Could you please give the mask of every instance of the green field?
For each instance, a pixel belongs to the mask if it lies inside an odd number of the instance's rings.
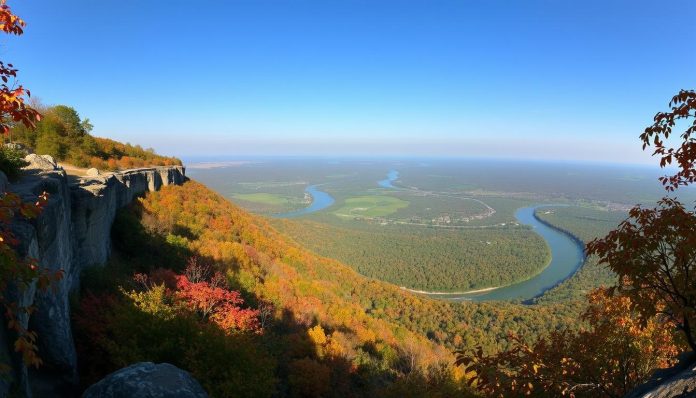
[[[301,196],[296,196],[292,194],[264,192],[259,192],[249,193],[239,192],[228,196],[232,201],[249,210],[261,214],[270,215],[295,210],[303,207],[307,205],[307,201]]]
[[[262,204],[277,206],[281,206],[286,205],[291,203],[296,200],[290,198],[275,194],[267,193],[253,193],[251,194],[238,194],[232,195],[233,199]]]
[[[363,196],[348,198],[344,201],[344,206],[333,213],[340,217],[383,217],[396,212],[397,210],[408,207],[409,202],[390,196],[374,195],[376,196]]]

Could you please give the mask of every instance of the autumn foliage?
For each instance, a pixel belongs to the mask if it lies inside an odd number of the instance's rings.
[[[589,242],[587,252],[595,255],[620,277],[617,293],[629,296],[644,321],[654,317],[667,320],[669,326],[674,324],[682,331],[692,351],[696,351],[696,282],[694,274],[696,270],[696,214],[675,198],[665,197],[653,208],[634,207],[629,214],[629,218],[620,224],[618,228],[603,238]],[[660,156],[660,166],[665,167],[674,162],[678,166],[676,174],[660,178],[667,191],[671,192],[682,186],[696,182],[696,92],[692,90],[681,90],[670,102],[671,111],[658,113],[652,126],[648,127],[641,136],[644,149],[654,144],[655,148],[653,155]],[[665,141],[674,133],[672,129],[684,125],[688,126],[679,137],[681,144],[675,147],[668,147]]]
[[[589,305],[582,318],[589,326],[578,331],[568,330],[553,332],[531,344],[516,336],[511,336],[513,347],[493,355],[485,355],[481,347],[473,353],[465,351],[459,352],[457,363],[465,364],[474,375],[470,382],[480,390],[490,396],[541,395],[597,396],[621,397],[648,378],[655,369],[670,366],[684,348],[675,332],[679,329],[692,351],[696,351],[696,214],[675,198],[665,197],[653,208],[634,207],[626,220],[604,237],[587,243],[587,253],[594,256],[618,276],[618,285],[608,289],[596,290],[588,295]],[[655,146],[654,155],[659,156],[661,168],[676,162],[678,169],[674,175],[659,178],[668,193],[696,181],[696,93],[692,90],[681,90],[670,102],[671,111],[657,113],[652,124],[640,137],[644,148]],[[669,148],[667,141],[675,129],[685,124],[687,129],[680,135],[681,145]]]
[[[57,105],[48,107],[41,107],[43,118],[32,126],[16,125],[10,130],[9,134],[12,141],[33,149],[35,153],[52,155],[57,160],[81,167],[93,167],[103,170],[114,170],[153,166],[181,165],[181,161],[177,158],[158,155],[152,148],[145,149],[137,145],[126,144],[105,138],[91,136],[92,125],[88,118],[82,118],[74,108],[64,105]]]
[[[243,307],[244,301],[239,292],[231,290],[225,287],[226,281],[220,273],[215,273],[211,278],[206,278],[206,274],[197,270],[200,266],[197,259],[191,258],[184,274],[180,275],[165,269],[156,269],[151,276],[143,274],[135,274],[134,279],[144,289],[140,291],[134,290],[127,294],[132,298],[151,296],[153,289],[162,289],[163,294],[159,301],[170,302],[175,308],[197,314],[201,321],[214,323],[227,333],[238,331],[261,332],[258,310]],[[144,305],[145,299],[138,300]]]
[[[22,306],[8,292],[13,291],[16,297],[34,284],[40,289],[46,289],[51,282],[61,278],[61,273],[49,273],[39,267],[34,259],[21,257],[15,250],[20,243],[11,230],[12,223],[19,219],[25,220],[37,217],[47,200],[47,193],[40,194],[35,203],[23,203],[18,195],[4,191],[0,195],[0,302],[4,309],[4,314],[7,326],[15,335],[14,350],[21,354],[24,363],[30,366],[37,366],[41,364],[36,343],[37,335],[25,326],[27,318],[35,308]],[[29,97],[29,91],[16,82],[17,70],[13,65],[0,62],[0,130],[5,135],[13,125],[22,125],[32,128],[40,118],[40,114],[25,103],[25,96]],[[11,11],[5,0],[0,0],[0,30],[8,34],[21,35],[26,23]],[[0,371],[5,370],[6,365],[0,363]]]
[[[632,297],[633,307],[645,321],[657,317],[668,322],[667,326],[674,325],[683,331],[687,341],[692,350],[696,350],[696,259],[696,215],[677,200],[666,198],[659,202],[659,207],[654,209],[635,207],[629,212],[629,219],[621,223],[618,228],[604,237],[588,244],[588,251],[598,256],[601,262],[607,264],[621,279],[616,293]]]
[[[11,64],[6,64],[0,60],[0,78],[2,82],[0,86],[0,129],[5,135],[13,124],[19,123],[28,126],[33,126],[40,118],[40,114],[25,103],[25,97],[30,95],[29,91],[24,88],[21,84],[17,84],[15,80],[17,76],[17,69]],[[6,4],[6,0],[0,0],[0,30],[8,34],[21,35],[25,26],[25,22],[11,11],[10,7]]]
[[[337,262],[319,257],[290,242],[261,219],[243,211],[195,181],[189,181],[181,186],[171,186],[149,194],[118,215],[113,233],[119,263],[106,268],[114,272],[120,267],[131,270],[128,278],[111,277],[102,284],[93,280],[106,277],[103,271],[83,279],[83,302],[74,323],[83,380],[94,380],[126,363],[144,360],[169,361],[193,373],[213,396],[270,396],[269,388],[281,396],[366,396],[402,396],[401,391],[408,389],[419,392],[412,396],[435,397],[469,396],[449,351],[396,324],[369,314],[365,309],[365,300],[380,293],[378,286]],[[244,351],[223,363],[217,358],[201,356],[209,347],[193,337],[187,337],[189,328],[227,338],[228,349]],[[224,371],[232,375],[228,386],[236,385],[230,394],[211,373]],[[397,288],[384,284],[391,294],[419,300]],[[195,351],[175,354],[175,348],[190,345],[201,347]],[[103,293],[89,292],[90,286],[104,286]],[[108,289],[115,284],[122,286],[123,290]]]
[[[696,182],[696,90],[682,90],[669,102],[670,111],[657,113],[654,118],[654,124],[646,128],[644,132],[640,137],[643,143],[643,149],[654,145],[653,156],[657,155],[660,159],[660,166],[664,167],[673,163],[679,167],[678,172],[671,176],[665,176],[660,179],[668,190],[672,191],[681,186]],[[687,126],[683,133],[679,135],[680,146],[670,148],[666,142],[673,133],[673,129],[683,124]]]
[[[88,166],[97,168],[101,170],[117,170],[144,167],[182,165],[181,160],[177,158],[159,155],[155,153],[153,149],[144,149],[137,145],[124,144],[107,138],[94,137],[97,149],[96,154],[90,157],[88,162]]]
[[[553,332],[529,345],[517,335],[509,338],[516,343],[512,348],[487,357],[480,348],[473,352],[460,352],[457,362],[467,366],[467,371],[474,375],[469,382],[488,395],[501,397],[534,395],[551,396],[622,397],[634,387],[647,380],[653,370],[671,365],[678,351],[672,331],[656,320],[651,320],[644,324],[633,314],[631,300],[627,297],[613,297],[604,289],[597,289],[588,295],[589,305],[581,318],[588,326],[577,331],[569,329]]]
[[[137,274],[117,291],[95,293],[86,291],[74,316],[78,352],[84,364],[82,375],[85,383],[95,382],[105,374],[132,363],[144,360],[172,363],[192,372],[213,396],[266,396],[272,387],[271,361],[260,344],[261,329],[257,310],[245,306],[239,293],[227,288],[224,279],[205,277],[192,282],[190,266],[183,275],[159,267],[148,274]]]

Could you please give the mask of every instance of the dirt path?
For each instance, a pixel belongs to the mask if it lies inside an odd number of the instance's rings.
[[[68,175],[82,177],[82,176],[86,176],[86,172],[89,168],[83,168],[72,165],[66,163],[58,162],[58,166],[62,167],[66,172]]]

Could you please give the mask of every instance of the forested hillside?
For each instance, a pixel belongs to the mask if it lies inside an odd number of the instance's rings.
[[[390,396],[403,396],[402,389],[408,389],[410,396],[453,396],[466,394],[460,370],[453,366],[452,350],[483,344],[490,353],[505,345],[505,337],[510,330],[532,337],[573,321],[576,312],[563,306],[527,307],[508,304],[459,304],[420,298],[385,283],[367,279],[338,262],[316,256],[287,240],[261,219],[244,212],[200,184],[191,181],[180,187],[169,187],[148,196],[120,215],[114,228],[117,255],[109,271],[86,275],[76,326],[85,372],[85,383],[133,361],[169,361],[192,372],[215,396],[225,396],[233,384],[248,397],[259,393],[258,388],[296,396]],[[226,332],[213,322],[202,322],[214,338],[191,341],[188,332],[202,320],[215,319],[209,315],[189,316],[171,306],[172,298],[182,296],[176,283],[165,283],[185,273],[191,258],[224,274],[225,288],[240,292],[243,302],[235,302],[240,309],[254,310],[261,328],[233,327]],[[251,358],[255,361],[224,360],[208,357],[211,350],[225,352],[232,356]],[[181,356],[179,339],[185,339],[192,348]],[[134,274],[149,275],[148,283],[133,282]],[[174,289],[169,295],[160,285]],[[252,384],[248,371],[256,375]],[[160,268],[172,269],[170,276]]]
[[[10,130],[8,137],[10,142],[21,144],[35,152],[44,155],[51,155],[56,159],[80,167],[93,167],[104,170],[113,170],[147,166],[182,165],[181,161],[174,157],[167,157],[156,154],[154,149],[144,149],[138,145],[124,144],[110,139],[95,137],[90,134],[93,127],[89,120],[81,118],[74,108],[62,105],[47,107],[40,106],[39,110],[43,116],[34,126],[16,125]]]
[[[643,152],[656,158],[658,167],[636,167],[641,155],[622,145],[657,95],[680,86],[692,60],[679,53],[692,29],[684,5],[661,5],[659,24],[644,27],[657,14],[651,6],[620,7],[592,4],[494,4],[490,2],[201,2],[153,2],[16,2],[39,27],[17,45],[3,46],[0,74],[0,336],[0,397],[180,396],[306,398],[626,397],[651,379],[662,384],[675,364],[691,371],[690,380],[665,396],[696,395],[696,129],[696,90],[680,90],[639,137]],[[94,136],[92,123],[68,105],[45,106],[29,93],[5,53],[29,65],[26,78],[53,101],[72,97],[112,131],[119,130],[200,161],[188,176],[180,158],[158,155],[154,149]],[[22,36],[27,23],[0,0],[0,35]],[[655,47],[663,54],[679,54],[678,62],[634,62],[654,58]],[[253,215],[226,199],[239,200]]]
[[[453,230],[419,227],[415,229],[401,226],[377,226],[367,225],[360,228],[337,225],[306,220],[274,220],[274,225],[310,249],[322,255],[333,258],[353,267],[361,274],[408,288],[431,291],[458,291],[501,286],[524,280],[537,273],[550,262],[550,253],[542,238],[527,228],[508,229],[496,228],[472,230]]]
[[[335,262],[318,258],[285,241],[264,223],[235,207],[200,184],[189,182],[182,187],[172,187],[149,196],[121,215],[114,231],[122,265],[114,276],[92,275],[100,281],[86,287],[78,314],[77,332],[86,337],[80,341],[88,347],[82,353],[107,352],[96,357],[85,353],[86,382],[135,360],[170,361],[192,372],[214,396],[262,396],[278,389],[294,396],[345,395],[369,395],[387,388],[396,388],[394,381],[410,382],[417,379],[403,377],[413,375],[426,384],[434,384],[431,391],[446,390],[444,397],[461,390],[460,375],[452,366],[453,358],[449,351],[398,325],[366,314],[359,292],[353,287],[368,284],[351,270]],[[128,280],[135,272],[148,274],[156,281],[159,267],[181,272],[192,256],[223,274],[226,286],[240,292],[245,304],[258,311],[259,329],[232,328],[228,339],[221,337],[189,344],[199,350],[176,358],[175,352],[182,348],[176,339],[186,338],[191,321],[182,315],[172,315],[170,310],[153,311],[154,319],[137,321],[138,308],[158,308],[167,303],[166,295],[156,293],[157,283],[136,290]],[[224,347],[231,349],[223,363],[209,354],[211,350],[224,352]],[[95,340],[92,322],[104,325],[104,335]],[[94,319],[90,310],[96,300],[100,305],[100,316]],[[205,327],[212,336],[220,335],[214,325]],[[134,319],[122,314],[129,311]],[[393,288],[393,294],[404,294]]]

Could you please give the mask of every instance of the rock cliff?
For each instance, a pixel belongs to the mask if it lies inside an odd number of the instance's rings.
[[[7,189],[18,194],[26,201],[35,201],[38,195],[45,191],[49,193],[48,204],[38,218],[29,222],[15,223],[13,229],[22,243],[20,253],[36,258],[42,267],[52,270],[63,270],[64,276],[60,282],[47,292],[37,292],[34,287],[27,288],[19,298],[16,289],[11,288],[7,294],[14,297],[23,305],[34,304],[37,309],[30,319],[25,318],[21,320],[38,333],[40,355],[45,364],[39,371],[28,371],[19,358],[12,358],[13,373],[10,381],[0,379],[0,396],[4,396],[12,389],[24,396],[64,395],[77,381],[77,359],[71,331],[69,293],[79,288],[81,271],[86,267],[103,265],[108,259],[111,251],[111,227],[118,209],[129,204],[137,197],[149,191],[155,191],[164,186],[184,183],[186,170],[180,166],[144,168],[114,173],[79,177],[69,176],[49,157],[30,156],[26,176],[16,183],[7,185]],[[0,356],[13,356],[10,344],[12,338],[0,333]]]
[[[671,368],[656,371],[648,382],[640,386],[626,396],[626,398],[677,398],[696,397],[696,354],[692,353],[686,353],[681,356],[680,363]]]

